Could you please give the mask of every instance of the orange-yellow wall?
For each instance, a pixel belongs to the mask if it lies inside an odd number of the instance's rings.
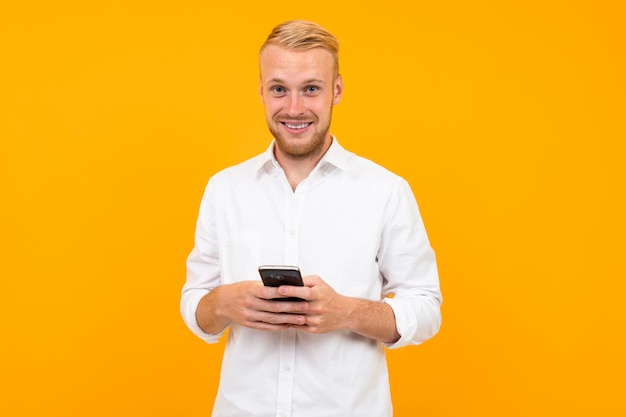
[[[331,29],[342,41],[341,69],[345,86],[344,101],[335,109],[333,130],[345,147],[375,160],[410,180],[440,262],[444,321],[440,335],[422,346],[389,352],[396,416],[612,416],[624,414],[626,237],[626,9],[622,1],[471,1],[299,2],[123,1],[8,2],[0,8],[0,332],[0,416],[207,416],[215,392],[223,345],[206,345],[185,329],[177,309],[200,196],[207,180],[215,171],[261,152],[269,142],[257,86],[256,51],[273,25],[291,18],[313,19]]]

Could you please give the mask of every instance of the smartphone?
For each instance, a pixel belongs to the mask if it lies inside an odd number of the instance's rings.
[[[304,286],[299,268],[297,266],[283,265],[261,265],[259,268],[259,272],[262,280],[265,286],[277,287],[283,285],[300,286]],[[287,298],[277,298],[274,300],[287,301],[302,301],[302,299],[297,297],[289,297]]]

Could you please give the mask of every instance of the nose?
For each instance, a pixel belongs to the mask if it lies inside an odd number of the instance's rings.
[[[304,98],[297,92],[293,92],[289,95],[286,109],[289,116],[298,116],[305,113]]]

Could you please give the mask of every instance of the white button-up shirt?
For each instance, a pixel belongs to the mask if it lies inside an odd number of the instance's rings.
[[[200,298],[219,285],[259,279],[258,266],[264,264],[287,264],[299,266],[303,275],[319,275],[340,294],[388,303],[393,308],[400,339],[386,347],[393,348],[420,343],[432,337],[439,330],[441,296],[434,253],[430,246],[414,197],[406,181],[376,164],[347,151],[335,141],[308,177],[293,191],[273,154],[273,143],[263,154],[217,173],[210,179],[201,203],[195,238],[195,245],[187,261],[188,272],[181,299],[181,313],[188,327],[199,337],[210,343],[215,343],[222,334],[205,334],[197,324],[195,314]],[[278,416],[307,417],[392,416],[387,368],[383,344],[348,331],[338,331],[326,334],[311,334],[292,329],[280,332],[264,332],[231,324],[223,360],[220,384],[213,412],[213,417]]]

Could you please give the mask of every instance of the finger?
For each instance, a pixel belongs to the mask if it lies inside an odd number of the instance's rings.
[[[285,299],[285,301],[280,301],[282,300],[278,299],[274,301],[275,304],[272,310],[274,312],[287,313],[296,314],[298,313],[305,314],[309,309],[307,301],[291,300]]]
[[[279,292],[279,288],[277,287],[273,287],[261,286],[259,290],[258,289],[257,297],[260,298],[267,300],[270,300],[281,297],[281,294]]]
[[[291,314],[288,313],[284,314],[265,314],[261,321],[264,323],[274,325],[300,325],[305,324],[305,317],[301,315]]]
[[[310,288],[306,286],[302,287],[296,286],[278,286],[278,292],[279,296],[285,298],[292,297],[299,298],[303,300],[308,300],[310,296]]]

